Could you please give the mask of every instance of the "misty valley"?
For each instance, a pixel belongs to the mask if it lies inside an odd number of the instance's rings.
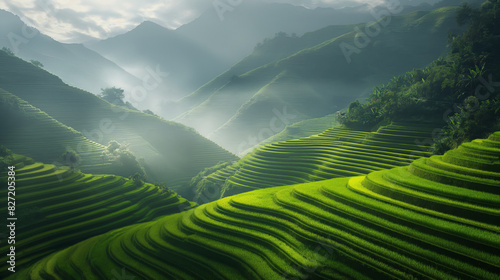
[[[500,0],[281,1],[277,0],[239,1],[167,1],[125,2],[0,1],[0,221],[0,279],[152,279],[248,279],[277,280],[340,279],[500,279]]]

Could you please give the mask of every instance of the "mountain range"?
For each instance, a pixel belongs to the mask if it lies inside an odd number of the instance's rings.
[[[235,153],[241,153],[261,141],[281,131],[285,126],[305,119],[321,117],[343,109],[353,100],[367,96],[375,85],[388,82],[393,76],[426,65],[447,52],[447,34],[452,33],[460,33],[463,28],[459,28],[455,20],[456,7],[445,7],[431,11],[418,11],[403,15],[393,15],[382,18],[376,23],[345,26],[332,26],[309,33],[297,38],[281,35],[256,48],[253,53],[227,71],[177,103],[177,107],[187,111],[174,119],[179,122],[194,128],[217,143]],[[266,57],[261,55],[261,49],[266,49]]]

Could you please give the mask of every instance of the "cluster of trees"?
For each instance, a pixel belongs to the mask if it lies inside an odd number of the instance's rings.
[[[435,140],[434,151],[439,154],[458,146],[463,142],[478,138],[486,137],[490,133],[500,129],[500,82],[500,58],[500,0],[488,0],[478,9],[474,9],[465,4],[461,8],[457,16],[458,24],[469,24],[467,31],[461,35],[450,34],[449,39],[451,50],[448,55],[435,61],[424,69],[416,69],[405,74],[394,78],[386,85],[375,88],[365,103],[356,101],[350,104],[347,114],[339,115],[339,123],[353,128],[371,130],[388,121],[412,117],[444,119],[447,123]]]
[[[11,166],[13,159],[12,152],[4,146],[2,145],[0,145],[0,172],[6,171],[9,166]]]
[[[138,112],[138,109],[133,106],[130,102],[126,101],[124,101],[125,96],[124,91],[122,88],[112,87],[108,87],[110,88],[102,88],[100,93],[99,96],[100,97],[105,100],[112,104],[119,106],[120,106],[133,110],[137,110]],[[156,116],[158,117],[155,113],[148,109],[141,111],[143,112],[150,115]]]
[[[76,152],[72,150],[67,150],[62,154],[61,159],[63,164],[70,167],[72,169],[76,169],[79,165],[81,161],[81,159],[80,155]]]
[[[3,46],[1,50],[11,56],[16,56],[14,52],[9,48]],[[37,60],[31,59],[30,62],[31,63],[36,66],[41,68],[45,67],[44,66],[41,62]]]
[[[114,168],[116,170],[114,173],[121,176],[127,177],[132,176],[136,176],[133,174],[138,174],[138,178],[142,180],[146,178],[146,174],[145,170],[136,158],[129,149],[127,145],[123,145],[116,141],[114,140],[109,142],[105,152],[104,151],[103,157],[113,162]]]
[[[99,96],[100,97],[105,100],[112,104],[119,106],[125,107],[133,110],[137,110],[130,102],[126,101],[124,101],[125,96],[124,94],[124,90],[121,88],[114,87],[110,87],[108,88],[102,88],[100,93]]]

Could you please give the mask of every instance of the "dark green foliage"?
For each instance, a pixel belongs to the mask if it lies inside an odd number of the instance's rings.
[[[0,173],[1,173],[7,170],[7,169],[12,163],[12,158],[8,156],[0,156]]]
[[[118,162],[121,166],[122,172],[127,173],[131,173],[137,170],[138,173],[144,174],[144,170],[143,169],[138,162],[136,158],[131,152],[126,150],[123,150],[119,152],[118,157]]]
[[[11,56],[15,56],[14,52],[9,48],[5,47],[3,47],[2,50],[4,52]]]
[[[113,140],[111,141],[110,141],[107,147],[107,151],[110,153],[114,153],[117,149],[119,149],[121,145],[117,142],[118,141]]]
[[[232,164],[228,162],[219,162],[214,166],[206,168],[202,171],[198,173],[195,177],[192,178],[189,184],[189,186],[194,187],[204,178],[209,175],[213,173],[230,165]]]
[[[30,60],[30,63],[38,67],[43,68],[44,66],[40,61],[36,60],[32,60],[34,59]]]
[[[72,168],[73,169],[75,169],[79,165],[81,161],[81,157],[80,156],[77,152],[70,150],[68,150],[62,154],[61,159],[63,164]]]
[[[441,138],[436,140],[435,151],[439,153],[458,146],[463,142],[471,139],[484,137],[495,130],[498,123],[498,93],[495,87],[498,86],[500,63],[499,51],[500,39],[500,6],[498,0],[489,0],[484,3],[479,11],[464,4],[457,14],[457,21],[461,24],[469,24],[467,31],[461,36],[449,35],[450,53],[444,58],[438,59],[424,69],[416,69],[403,75],[395,77],[386,85],[374,88],[373,92],[365,103],[353,102],[349,107],[349,111],[344,115],[339,115],[339,122],[351,128],[372,129],[383,121],[391,121],[409,118],[430,119],[444,119],[448,124],[441,134]],[[475,104],[474,108],[470,107],[471,101]]]
[[[144,177],[146,173],[143,167],[138,161],[132,152],[129,150],[127,145],[123,145],[116,141],[112,139],[107,145],[105,154],[103,156],[113,162],[114,169],[115,173],[121,176],[131,176],[131,174],[140,174]]]
[[[125,104],[123,100],[125,96],[124,94],[124,90],[120,88],[114,87],[110,87],[112,88],[105,88],[101,89],[100,97],[109,102],[116,105],[124,106]]]
[[[231,162],[224,162],[222,161],[211,167],[206,168],[201,171],[182,187],[183,192],[178,194],[189,198],[199,196],[199,193],[204,190],[200,190],[199,182],[200,183],[210,175],[231,165]],[[196,201],[193,198],[192,200],[199,203],[203,203],[204,202]],[[222,186],[218,186],[219,188]]]
[[[148,109],[142,111],[145,113],[153,116],[157,116],[158,118],[158,115],[157,115],[152,111]]]
[[[479,102],[475,96],[470,96],[466,101],[464,106],[459,108],[460,112],[453,115],[447,125],[442,131],[440,137],[433,147],[434,154],[442,154],[447,151],[458,147],[460,143],[471,141],[476,138],[485,138],[493,131],[500,130],[500,100],[496,99],[492,100],[486,100]]]
[[[135,173],[135,174],[129,177],[129,179],[133,180],[135,186],[139,187],[143,185],[146,178],[145,178],[144,174],[142,174],[138,172]]]
[[[6,147],[4,145],[0,145],[0,156],[2,157],[11,156],[12,154],[11,150],[10,150]]]
[[[169,189],[164,182],[158,182],[154,184],[160,191],[161,195],[168,196],[169,196],[173,193],[172,190]]]
[[[461,25],[463,25],[469,23],[473,16],[475,11],[467,4],[469,3],[465,3],[461,6],[461,10],[458,12],[457,17],[457,22]]]

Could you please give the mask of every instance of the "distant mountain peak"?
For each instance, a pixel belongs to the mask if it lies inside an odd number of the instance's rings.
[[[153,31],[157,30],[168,31],[173,31],[156,23],[148,20],[146,20],[139,24],[134,30],[141,30]]]

